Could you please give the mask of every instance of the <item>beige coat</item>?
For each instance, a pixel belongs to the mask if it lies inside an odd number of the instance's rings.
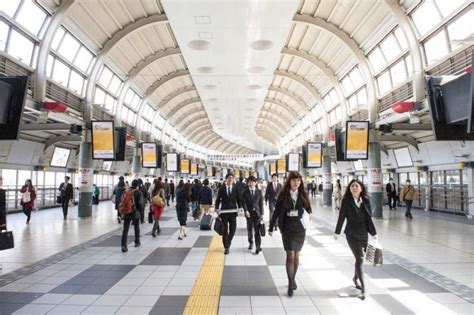
[[[400,199],[401,201],[410,200],[414,200],[416,197],[416,190],[413,186],[409,185],[411,186],[404,186],[400,195]]]

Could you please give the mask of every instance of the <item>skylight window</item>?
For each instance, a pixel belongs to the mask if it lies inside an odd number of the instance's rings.
[[[420,35],[421,36],[425,35],[428,31],[432,29],[435,25],[441,21],[441,17],[439,13],[432,0],[427,0],[422,4],[415,10],[411,16]],[[444,2],[445,0],[441,0]]]
[[[28,30],[35,35],[38,35],[45,20],[47,16],[44,10],[43,10],[37,5],[30,0],[26,0],[23,4],[17,17],[16,20]],[[9,2],[10,0],[6,1],[1,2]]]
[[[9,46],[8,49],[8,53],[19,60],[28,65],[31,65],[32,58],[34,46],[34,43],[15,30],[11,31]]]
[[[70,34],[66,33],[59,47],[58,52],[67,60],[71,62],[73,61],[80,47],[80,43]]]

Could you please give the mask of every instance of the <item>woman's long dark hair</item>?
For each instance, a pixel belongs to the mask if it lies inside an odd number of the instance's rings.
[[[366,200],[369,200],[369,196],[366,189],[365,185],[360,181],[356,179],[352,179],[346,188],[343,198],[350,197],[352,197],[352,194],[350,190],[351,185],[355,182],[359,184],[361,188],[361,192],[360,197],[361,197]]]
[[[164,187],[163,183],[156,181],[153,188],[152,192],[152,196],[158,195],[161,189],[165,188]]]
[[[182,189],[184,185],[184,180],[181,179],[179,182],[178,186],[176,187]]]
[[[289,209],[291,206],[291,197],[290,193],[291,187],[291,179],[300,179],[301,183],[298,189],[298,196],[303,202],[304,208],[309,208],[310,204],[308,196],[303,183],[302,176],[297,172],[291,171],[288,175],[284,184],[277,197],[277,200],[282,202],[285,209]]]

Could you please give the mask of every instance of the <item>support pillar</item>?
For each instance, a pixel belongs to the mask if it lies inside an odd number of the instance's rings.
[[[82,142],[80,145],[80,156],[79,160],[80,174],[80,188],[78,210],[78,216],[81,218],[92,217],[92,204],[93,182],[93,171],[92,148],[92,144],[89,142]]]
[[[467,173],[468,189],[467,193],[468,203],[467,216],[470,220],[474,219],[474,203],[470,200],[473,200],[474,196],[474,170],[471,166],[466,169]]]
[[[323,204],[328,206],[332,206],[332,180],[331,163],[331,159],[329,151],[329,148],[325,147],[327,148],[323,148],[323,162],[322,169],[323,197]]]
[[[379,142],[371,142],[369,145],[369,154],[367,175],[368,177],[368,192],[370,195],[370,200],[372,209],[372,216],[378,218],[383,218],[382,206],[383,208],[383,194],[381,160],[381,148]]]
[[[133,156],[132,161],[132,168],[131,166],[132,175],[133,179],[137,179],[141,177],[142,168],[141,167],[141,158],[139,154],[138,153],[138,149],[136,149],[137,151],[135,155]]]

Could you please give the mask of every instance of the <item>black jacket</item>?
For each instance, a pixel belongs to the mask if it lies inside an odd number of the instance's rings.
[[[261,216],[263,216],[264,212],[263,202],[263,198],[261,190],[257,188],[255,188],[254,194],[252,199],[250,188],[248,188],[244,190],[243,195],[243,207],[245,211],[251,212],[255,209],[256,212]]]
[[[389,195],[396,195],[396,186],[394,183],[394,188],[392,191],[392,187],[391,183],[387,183],[389,184],[386,184],[386,193]]]
[[[212,205],[213,202],[212,197],[212,190],[208,186],[204,186],[199,192],[199,201],[198,199],[199,204],[204,205]]]
[[[282,187],[283,186],[279,183],[277,183],[277,189],[275,193],[272,180],[269,182],[268,182],[265,194],[265,201],[271,200],[275,200],[276,201],[277,196]]]
[[[273,231],[274,228],[277,220],[278,220],[278,226],[281,232],[282,231],[283,231],[284,220],[285,221],[287,217],[287,212],[292,209],[286,209],[283,204],[282,200],[277,200],[277,202],[275,206],[275,209],[271,218],[270,217],[269,230]],[[296,204],[295,209],[298,209],[299,215],[301,219],[305,211],[309,214],[313,213],[311,207],[307,208],[304,207],[303,201],[299,198],[298,197]]]
[[[341,207],[336,227],[335,234],[340,234],[344,222],[347,218],[346,228],[345,226],[344,234],[352,236],[359,235],[359,231],[358,216],[355,202],[352,196],[342,198]],[[359,209],[366,212],[366,218],[367,232],[373,236],[377,234],[371,215],[371,211],[370,200],[364,199]]]
[[[73,187],[71,183],[68,183],[66,186],[64,182],[62,183],[61,183],[58,190],[60,191],[60,196],[62,199],[63,200],[68,199],[66,200],[72,199],[74,194]]]
[[[239,181],[234,185],[238,188],[237,189],[239,196],[240,199],[243,200],[243,194],[246,189],[247,189],[247,185],[243,182]]]
[[[199,188],[198,184],[193,184],[191,190],[191,195],[190,200],[193,202],[197,202],[199,200],[199,196],[200,186]]]
[[[232,185],[231,195],[229,196],[228,197],[227,191],[227,187],[225,184],[219,189],[218,194],[215,203],[215,210],[237,209],[242,207],[242,203],[240,197],[238,193],[238,190],[236,185]]]

